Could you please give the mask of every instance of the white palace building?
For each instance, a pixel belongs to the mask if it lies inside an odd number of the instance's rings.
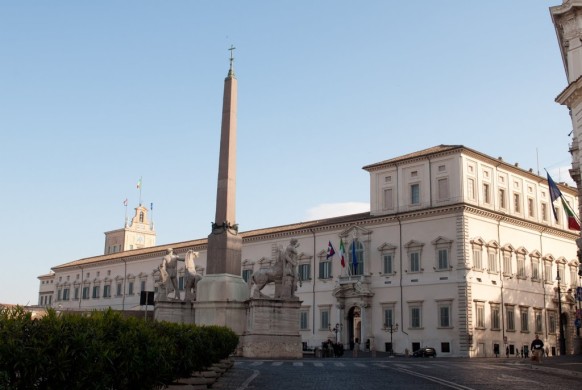
[[[569,230],[564,210],[557,206],[558,220],[553,217],[547,180],[539,175],[462,145],[440,145],[363,167],[370,175],[370,212],[239,233],[243,238],[241,275],[246,281],[252,272],[270,265],[277,247],[286,246],[293,237],[300,242],[298,271],[301,282],[296,294],[302,302],[299,321],[302,340],[310,347],[319,346],[324,341],[336,338],[348,347],[351,341],[358,339],[360,348],[372,348],[378,351],[410,352],[424,346],[435,347],[439,356],[493,356],[496,351],[504,355],[507,346],[512,354],[529,344],[538,333],[553,355],[558,351],[559,315],[564,322],[567,354],[579,353],[580,337],[576,335],[574,290],[578,283],[577,232]],[[207,238],[156,246],[154,229],[148,218],[148,209],[139,205],[132,220],[124,228],[106,233],[105,254],[54,266],[49,274],[40,276],[39,305],[78,311],[97,309],[139,310],[140,291],[156,291],[154,272],[169,247],[179,256],[190,250],[200,252],[196,264],[199,273],[204,274],[207,258]],[[558,186],[574,210],[578,210],[577,191],[564,185]],[[342,267],[339,256],[340,240],[345,243],[346,268]],[[330,258],[326,257],[329,241],[337,254]],[[561,314],[558,308],[558,282],[561,288]],[[352,259],[354,252],[358,261],[355,268]]]

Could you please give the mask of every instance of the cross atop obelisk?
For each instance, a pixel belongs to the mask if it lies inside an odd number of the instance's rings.
[[[212,226],[212,231],[208,239],[208,249],[207,274],[217,274],[226,273],[240,276],[242,239],[238,235],[238,226],[235,221],[236,191],[236,124],[237,102],[237,81],[234,76],[233,65],[233,51],[236,47],[230,46],[230,68],[224,84],[222,119],[219,162],[215,220]]]

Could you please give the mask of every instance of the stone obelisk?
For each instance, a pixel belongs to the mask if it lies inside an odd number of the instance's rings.
[[[242,239],[238,233],[238,226],[235,221],[236,149],[237,81],[234,74],[233,63],[233,53],[234,47],[230,47],[230,66],[224,85],[223,105],[218,176],[215,220],[212,224],[212,231],[208,238],[206,274],[202,280],[198,283],[195,307],[195,320],[196,324],[213,325],[223,325],[231,328],[239,334],[243,333],[246,322],[246,310],[245,301],[250,297],[247,285],[241,277],[241,259]]]

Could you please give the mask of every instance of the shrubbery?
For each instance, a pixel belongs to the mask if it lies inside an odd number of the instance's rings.
[[[134,318],[126,318],[114,311],[95,311],[88,315],[66,313],[58,314],[53,310],[49,310],[48,315],[39,319],[32,319],[31,314],[19,307],[10,309],[0,309],[0,389],[155,389],[207,367],[230,355],[238,345],[238,336],[228,328],[216,326],[200,326],[162,322],[152,322]]]

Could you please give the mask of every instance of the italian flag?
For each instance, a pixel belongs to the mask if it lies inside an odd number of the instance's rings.
[[[579,221],[575,214],[563,197],[561,198],[567,217],[568,227],[571,231],[572,230],[580,231],[581,229]]]
[[[340,238],[340,247],[339,247],[341,262],[342,268],[345,268],[345,249],[343,241],[344,240]]]

